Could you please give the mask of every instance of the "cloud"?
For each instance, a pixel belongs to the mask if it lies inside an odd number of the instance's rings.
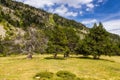
[[[94,5],[91,3],[87,4],[86,6],[91,9],[94,8]]]
[[[94,1],[92,0],[74,0],[76,1],[68,0],[17,0],[15,1],[23,2],[32,6],[44,8],[42,7],[47,6],[51,6],[57,4],[66,4],[70,7],[78,8],[82,7],[80,6],[84,4],[88,4]]]
[[[112,33],[120,35],[120,19],[116,20],[111,20],[104,22],[103,23],[104,26],[106,30]]]
[[[48,11],[50,12],[59,14],[59,15],[68,17],[69,16],[73,16],[74,17],[78,15],[78,13],[76,12],[69,11],[68,8],[63,5],[61,5],[61,6],[54,9],[50,8]]]
[[[14,0],[17,1],[22,2],[29,5],[33,6],[37,8],[41,8],[53,13],[56,13],[62,16],[67,17],[72,17],[70,16],[75,17],[78,15],[81,15],[79,16],[83,15],[83,12],[78,13],[80,12],[78,10],[86,9],[87,11],[91,11],[93,8],[94,10],[94,8],[96,4],[93,4],[94,0],[74,0],[76,1],[70,0]],[[71,8],[75,9],[73,10],[75,11],[71,11]],[[62,7],[65,6],[67,7]],[[47,10],[46,8],[47,6]]]
[[[116,18],[120,18],[120,10],[119,12],[110,14],[104,14],[109,16],[107,16],[102,20],[105,21],[111,20],[115,18],[116,20]]]
[[[91,24],[99,22],[95,19],[85,19],[87,20],[83,20],[82,23],[85,24]]]
[[[83,11],[80,11],[79,14],[82,15],[83,15]]]
[[[81,22],[87,26],[87,27],[92,28],[94,23],[98,23],[98,20],[96,19],[86,19],[82,21]]]
[[[26,4],[28,4],[37,8],[45,8],[43,7],[48,6],[49,7],[54,5],[54,3],[49,0],[14,0],[17,1],[22,2]]]

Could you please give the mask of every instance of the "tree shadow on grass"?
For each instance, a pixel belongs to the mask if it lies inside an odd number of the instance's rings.
[[[78,56],[71,57],[73,56],[69,57],[71,58],[75,58],[80,59],[88,59],[91,60],[89,59],[93,60],[94,59],[90,57]]]
[[[90,60],[94,60],[103,61],[114,62],[116,61],[105,59],[101,59],[103,58],[97,59],[93,59],[93,58],[88,56],[88,57],[81,56],[79,57],[69,57],[72,58],[83,59]]]
[[[65,58],[61,57],[59,57],[59,56],[55,58],[52,56],[48,57],[43,58],[45,59],[50,60],[67,60]]]
[[[105,61],[114,62],[116,61],[105,59],[100,59],[98,60]]]

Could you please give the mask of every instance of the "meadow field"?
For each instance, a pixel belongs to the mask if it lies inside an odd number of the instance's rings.
[[[34,54],[33,59],[26,59],[26,55],[21,55],[19,56],[1,57],[0,58],[0,80],[34,80],[33,78],[36,74],[37,73],[45,71],[47,71],[51,72],[56,73],[57,71],[64,70],[71,72],[75,74],[82,80],[120,80],[120,57],[116,56],[111,57],[103,56],[102,56],[100,60],[94,60],[91,58],[84,58],[81,56],[77,56],[73,55],[69,58],[65,59],[64,60],[60,54],[58,59],[54,59],[53,60],[52,55],[35,55]]]

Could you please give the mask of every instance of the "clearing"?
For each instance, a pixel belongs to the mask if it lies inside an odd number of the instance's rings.
[[[72,55],[72,57],[67,59],[61,59],[63,58],[56,59],[52,59],[51,56],[53,55],[34,55],[32,60],[26,59],[26,55],[19,55],[19,56],[1,57],[0,58],[0,80],[33,80],[33,76],[37,73],[41,72],[42,71],[49,71],[55,73],[58,71],[62,70],[66,70],[75,74],[82,80],[120,80],[120,55],[119,57],[117,56],[109,57],[103,56],[102,55],[101,60],[94,60],[90,58],[83,58],[80,56],[78,56]],[[61,56],[60,54],[59,56]]]

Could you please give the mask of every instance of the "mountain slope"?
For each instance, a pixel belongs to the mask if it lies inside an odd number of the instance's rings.
[[[37,9],[35,8],[22,3],[9,0],[0,0],[0,5],[1,17],[8,21],[8,22],[14,26],[19,27],[23,26],[27,27],[25,26],[30,26],[31,24],[35,24],[37,26],[42,27],[51,25],[48,23],[51,23],[50,19],[52,18],[56,25],[67,26],[65,27],[69,26],[76,27],[82,29],[86,27],[83,24],[75,22],[76,21],[66,19],[55,14],[51,14],[47,12],[43,11],[45,10]]]
[[[88,33],[89,29],[84,25],[73,20],[69,20],[60,16],[56,14],[52,14],[45,11],[41,9],[37,9],[28,5],[18,2],[10,0],[0,0],[0,23],[5,24],[4,26],[6,25],[7,28],[10,28],[11,25],[13,28],[21,28],[25,30],[27,27],[36,26],[34,27],[39,27],[40,29],[44,29],[44,30],[48,29],[52,29],[56,26],[65,27],[71,27],[75,29],[81,36],[82,39],[84,35],[84,34]]]

